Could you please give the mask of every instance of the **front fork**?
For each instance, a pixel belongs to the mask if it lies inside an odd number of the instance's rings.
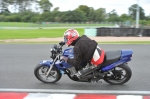
[[[60,55],[58,55],[54,60],[52,64],[50,66],[50,68],[49,68],[47,73],[46,74],[47,79],[49,75],[56,61],[59,59]]]
[[[46,72],[46,77],[48,77],[54,65],[54,61],[53,63],[48,70],[47,74]]]

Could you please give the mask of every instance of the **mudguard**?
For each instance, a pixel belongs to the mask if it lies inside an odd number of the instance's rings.
[[[52,60],[44,60],[39,63],[45,66],[50,67],[51,63],[52,65]]]

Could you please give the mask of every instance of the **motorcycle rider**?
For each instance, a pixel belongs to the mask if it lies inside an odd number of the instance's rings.
[[[74,49],[74,58],[71,59],[71,58],[64,57],[63,59],[68,63],[71,65],[72,65],[71,73],[73,73],[70,75],[75,75],[79,78],[84,75],[85,75],[93,70],[97,67],[103,62],[104,58],[104,54],[105,54],[103,50],[100,48],[98,46],[97,42],[94,40],[92,40],[85,35],[82,35],[80,38],[78,31],[74,29],[69,29],[64,32],[64,41],[67,46],[74,46],[73,51]],[[87,65],[88,63],[88,67],[85,67],[85,65]],[[82,63],[84,62],[85,64]]]

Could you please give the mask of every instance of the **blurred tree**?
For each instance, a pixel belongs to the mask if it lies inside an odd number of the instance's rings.
[[[59,7],[57,7],[53,9],[53,12],[55,12],[59,11]]]
[[[95,17],[96,15],[95,11],[93,7],[89,7],[89,12],[87,16],[87,21],[91,21],[89,22],[94,21],[95,21]]]
[[[0,22],[5,22],[5,15],[0,15]]]
[[[61,18],[61,21],[64,22],[85,22],[87,19],[84,12],[80,10],[76,9],[77,10],[69,11],[64,12]]]
[[[36,20],[34,20],[39,18],[36,16],[39,16],[39,14],[31,11],[26,11],[18,14],[21,16],[22,16],[21,19],[22,22],[36,22]],[[34,17],[35,17],[35,18],[34,19]],[[37,21],[38,21],[38,20],[37,19]]]
[[[61,20],[62,19],[58,16],[57,15],[54,19],[55,22],[60,22]]]
[[[11,5],[13,5],[13,7],[12,7],[14,11],[15,12],[17,13],[18,12],[30,11],[29,10],[31,11],[32,7],[31,9],[32,5],[33,4],[37,2],[37,0],[9,0],[11,1]]]
[[[130,6],[129,9],[129,14],[131,17],[131,18],[135,20],[136,18],[137,4],[134,4]],[[143,8],[139,6],[140,19],[145,19],[145,15],[144,10]]]
[[[21,4],[19,5],[20,11],[26,11],[30,10],[31,12],[32,7],[31,9],[32,4],[36,2],[36,0],[22,0],[18,0],[18,3],[20,1]],[[22,1],[22,2],[21,3],[21,1]]]
[[[150,20],[150,15],[145,18],[148,20]]]
[[[56,22],[60,22],[61,20],[61,12],[59,11],[54,11],[52,12],[51,12],[53,19],[52,17],[53,20],[51,21]]]
[[[126,14],[122,14],[120,17],[121,21],[125,21],[130,20],[131,22],[132,18],[128,15]]]
[[[8,8],[11,3],[12,5],[12,1],[10,0],[0,0],[0,10],[1,14],[3,12],[10,12]]]
[[[106,12],[105,8],[100,8],[96,10],[95,13],[95,21],[100,22],[104,22],[106,17]]]
[[[50,22],[59,22],[60,20],[60,12],[58,11],[53,11],[49,13],[49,19],[48,17],[49,21]],[[44,13],[45,13],[45,12],[44,11]]]
[[[48,1],[50,0],[41,0],[40,2],[39,0],[39,5],[40,5],[42,10],[44,11],[42,12],[47,12],[48,11],[49,12],[51,8],[52,6],[53,8],[53,4],[50,2]]]
[[[12,14],[10,15],[0,15],[0,21],[3,22],[20,22],[21,20],[21,16],[20,18],[18,14]]]
[[[105,8],[100,8],[96,10],[95,11],[93,7],[89,7],[85,5],[81,5],[76,8],[75,10],[71,11],[60,12],[59,9],[59,7],[54,8],[53,11],[51,11],[52,3],[48,0],[9,0],[0,0],[0,21],[5,21],[22,22],[20,21],[29,22],[38,22],[36,21],[45,22],[87,22],[85,21],[92,22],[100,22],[105,21],[114,22],[127,21],[131,21],[135,20],[136,13],[136,9],[137,5],[135,4],[130,7],[129,8],[129,15],[125,14],[122,14],[120,17],[117,13],[116,10],[112,10],[112,11],[106,14],[106,12]],[[150,16],[145,16],[144,9],[143,11],[142,7],[138,7],[140,8],[140,22],[143,24],[149,24]],[[11,9],[17,13],[13,13],[9,12],[9,9],[8,9],[11,4],[12,8]],[[42,8],[43,13],[34,13],[39,11],[41,11]],[[36,7],[32,9],[32,5],[35,4],[36,6]]]
[[[27,10],[26,8],[28,8],[26,7],[30,5],[29,0],[16,0],[16,4],[17,3],[19,7],[18,8],[19,12],[23,12]]]
[[[43,12],[40,16],[40,18],[39,18],[41,22],[50,22],[51,15],[50,12]]]
[[[88,6],[84,5],[80,5],[76,10],[80,10],[84,12],[86,17],[88,16],[90,8]]]
[[[112,10],[112,11],[108,13],[108,21],[111,22],[117,22],[121,21],[120,18],[117,13],[115,9]]]

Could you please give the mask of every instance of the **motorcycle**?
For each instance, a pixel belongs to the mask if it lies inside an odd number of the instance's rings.
[[[133,52],[131,49],[117,50],[109,51],[105,51],[105,55],[104,62],[99,66],[95,68],[92,71],[81,77],[80,78],[75,75],[74,76],[70,75],[72,74],[72,69],[71,71],[72,66],[66,62],[62,60],[62,57],[74,58],[73,48],[68,48],[63,51],[62,48],[65,44],[64,42],[60,42],[59,45],[54,44],[52,48],[50,50],[51,55],[50,56],[51,60],[44,60],[42,61],[35,67],[34,72],[35,77],[42,82],[47,83],[54,83],[60,80],[62,76],[62,74],[66,74],[71,80],[79,82],[92,82],[93,79],[96,79],[96,82],[100,81],[101,79],[108,83],[112,85],[121,85],[129,81],[132,75],[132,72],[129,66],[128,67],[128,62],[131,61],[132,56]],[[87,65],[82,68],[84,71],[84,68],[89,68],[92,66]]]

